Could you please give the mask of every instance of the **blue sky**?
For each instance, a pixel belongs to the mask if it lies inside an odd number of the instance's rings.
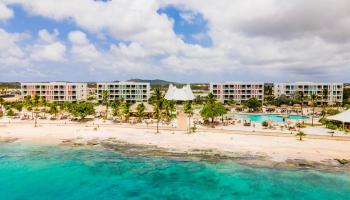
[[[331,5],[337,9],[325,9],[330,6],[327,1],[310,0],[308,4],[301,2],[290,2],[281,4],[274,0],[248,1],[241,2],[224,0],[220,2],[209,0],[197,1],[193,0],[171,0],[167,1],[157,0],[103,1],[73,0],[68,5],[66,1],[47,0],[43,1],[7,0],[0,3],[0,70],[7,73],[0,73],[0,81],[49,81],[56,80],[79,81],[95,81],[126,80],[131,78],[160,79],[183,82],[240,81],[263,81],[268,82],[287,81],[339,81],[350,82],[347,73],[350,69],[348,54],[350,47],[348,18],[350,11],[350,2],[343,0]]]

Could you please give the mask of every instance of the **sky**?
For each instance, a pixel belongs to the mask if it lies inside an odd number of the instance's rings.
[[[13,81],[100,81],[128,80],[132,78],[151,79],[161,79],[179,82],[212,82],[235,81],[287,82],[300,81],[331,82],[350,82],[350,0],[179,0],[6,0],[0,0],[0,82]]]

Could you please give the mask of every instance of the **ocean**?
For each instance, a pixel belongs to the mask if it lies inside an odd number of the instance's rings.
[[[350,174],[343,172],[324,172],[313,170],[288,170],[247,166],[238,164],[232,161],[211,162],[201,161],[191,161],[184,159],[123,155],[117,151],[94,148],[74,148],[16,143],[0,144],[0,200],[7,200],[17,199],[40,200],[99,199],[177,199],[250,199],[254,200],[261,199],[310,199],[320,200],[324,199],[341,200],[350,199]]]

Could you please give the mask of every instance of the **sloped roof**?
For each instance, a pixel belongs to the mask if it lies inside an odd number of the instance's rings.
[[[167,92],[165,96],[165,99],[169,100],[180,101],[185,101],[194,100],[195,98],[194,94],[192,92],[190,85],[188,84],[182,88],[178,88],[170,84]]]
[[[349,109],[345,111],[336,115],[331,116],[327,117],[327,119],[332,120],[338,121],[346,123],[350,123],[350,109]]]

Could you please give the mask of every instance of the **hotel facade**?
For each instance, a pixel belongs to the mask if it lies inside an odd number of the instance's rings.
[[[343,83],[325,83],[303,82],[297,82],[295,83],[275,83],[274,86],[274,94],[276,98],[282,96],[280,95],[284,95],[288,98],[293,98],[293,96],[301,92],[307,97],[311,97],[312,93],[318,96],[318,102],[321,103],[327,103],[327,104],[331,103],[342,102],[343,100],[343,90],[344,88]],[[325,89],[329,91],[327,97],[323,97],[323,92]]]
[[[222,83],[210,83],[210,92],[215,96],[217,100],[223,103],[226,103],[231,100],[239,102],[244,102],[250,99],[251,98],[255,98],[262,102],[263,102],[264,98],[264,83],[256,82],[258,83],[248,82],[226,82]]]
[[[80,83],[60,82],[50,82],[46,83],[21,83],[21,97],[23,98],[27,96],[34,96],[36,95],[45,99],[50,102],[60,102],[67,101],[69,102],[82,101],[87,99],[87,84],[85,83]]]
[[[127,102],[128,103],[143,102],[147,102],[150,96],[150,83],[132,82],[106,82],[102,83],[97,83],[97,99],[100,103],[103,99],[102,95],[103,91],[108,91],[109,95],[108,99],[111,101],[116,100],[123,100]]]

